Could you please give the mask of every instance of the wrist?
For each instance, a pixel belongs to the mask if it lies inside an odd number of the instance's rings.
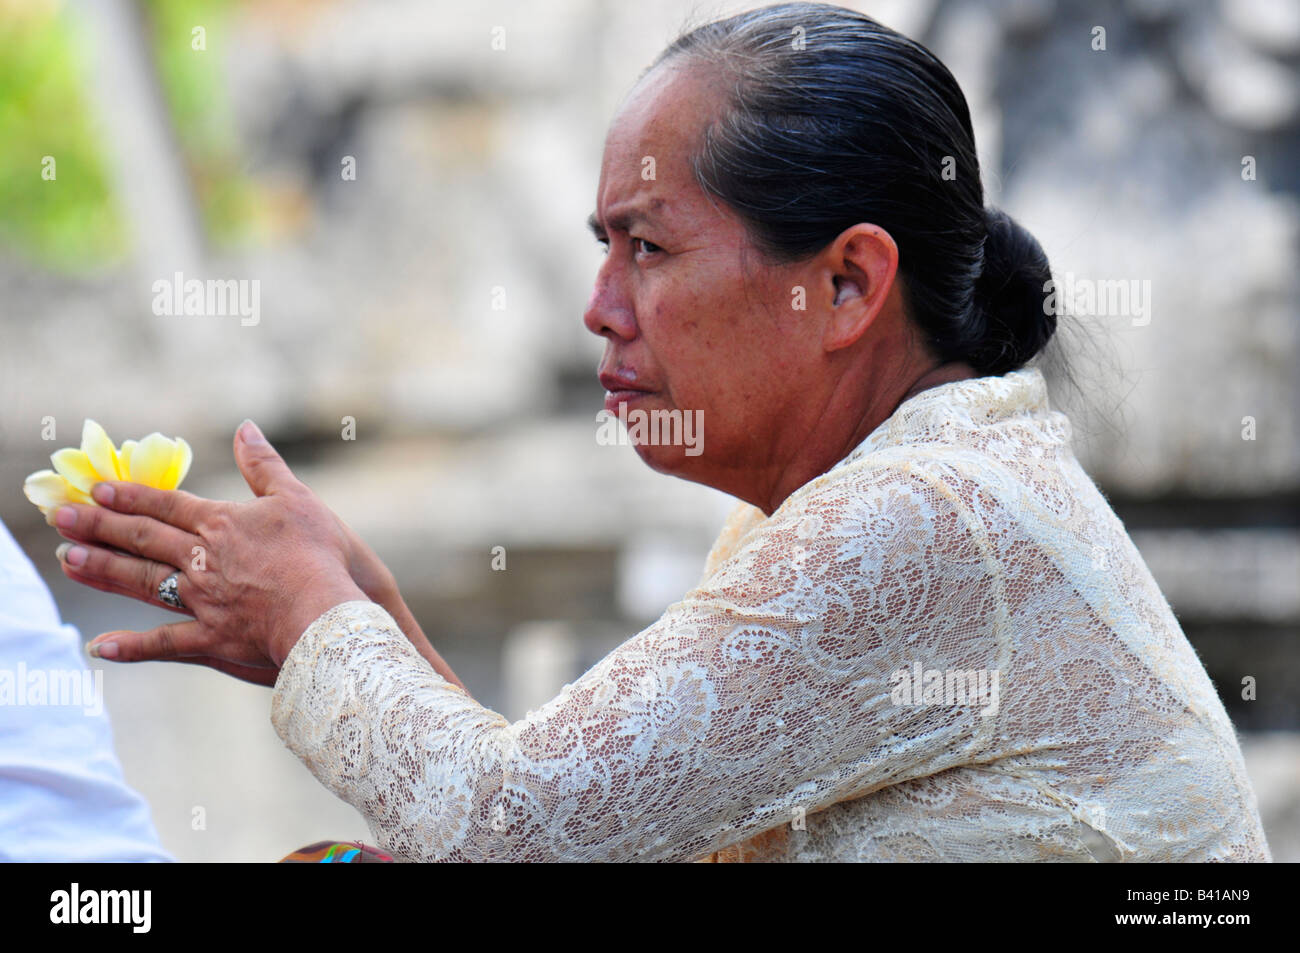
[[[401,604],[402,601],[395,577],[385,567],[381,573],[375,573],[371,581],[364,585],[353,577],[354,581],[365,593],[371,600],[386,607]]]
[[[293,600],[293,604],[284,624],[276,634],[270,649],[272,660],[277,667],[282,667],[285,660],[304,633],[325,612],[344,603],[354,601],[371,601],[367,594],[349,577],[344,575],[325,582],[318,582],[303,588]]]

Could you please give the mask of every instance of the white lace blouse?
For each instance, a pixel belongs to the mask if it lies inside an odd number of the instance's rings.
[[[1028,370],[940,385],[908,399],[844,460],[791,495],[770,517],[742,503],[722,530],[698,586],[539,709],[512,724],[436,674],[378,604],[351,601],[328,610],[307,630],[286,659],[273,693],[272,721],[280,737],[326,787],[365,814],[378,845],[413,860],[665,860],[672,861],[985,860],[1271,860],[1233,727],[1209,679],[1125,529],[1072,455],[1068,419],[1050,409],[1041,373]]]

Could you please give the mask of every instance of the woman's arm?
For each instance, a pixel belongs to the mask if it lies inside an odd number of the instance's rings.
[[[375,552],[345,523],[335,515],[336,521],[347,540],[350,550],[348,568],[353,580],[372,601],[384,607],[418,652],[442,678],[468,692],[445,661],[430,643],[400,594],[395,578]]]
[[[833,485],[775,513],[703,584],[534,713],[513,724],[428,672],[387,613],[370,602],[334,606],[311,625],[286,659],[273,697],[272,720],[280,736],[329,789],[364,813],[383,848],[420,860],[688,860],[786,824],[800,814],[976,759],[996,733],[996,706],[895,703],[893,674],[903,669],[990,669],[998,664],[1000,599],[988,590],[985,558],[948,495],[913,474],[876,472],[849,486]]]
[[[460,686],[458,678],[430,644],[401,597],[393,577],[374,551],[297,479],[251,421],[240,428],[234,444],[236,462],[257,499],[239,504],[206,500],[182,491],[163,491],[131,483],[107,482],[94,486],[96,505],[62,505],[55,515],[55,523],[69,544],[59,550],[65,576],[93,587],[159,605],[159,584],[176,570],[182,612],[196,616],[194,622],[171,623],[143,633],[109,632],[91,642],[89,651],[120,662],[164,658],[208,666],[256,684],[274,685],[281,661],[304,629],[327,608],[364,596],[385,606],[416,650],[442,678]]]
[[[377,598],[369,593],[372,599],[388,611],[417,652],[427,661],[439,676],[458,687],[468,695],[468,690],[454,673],[450,667],[432,645],[411,613],[394,585],[389,594],[383,598]]]

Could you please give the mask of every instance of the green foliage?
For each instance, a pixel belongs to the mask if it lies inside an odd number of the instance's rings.
[[[127,224],[114,195],[109,163],[110,134],[98,121],[86,94],[90,39],[79,30],[75,6],[56,3],[0,6],[0,245],[13,248],[45,266],[62,271],[84,270],[120,261],[128,250]],[[254,187],[242,172],[233,121],[223,91],[222,30],[233,0],[140,0],[147,43],[188,175],[210,236],[221,245],[247,236],[259,218]],[[194,26],[205,28],[206,50],[193,49]],[[42,178],[43,158],[53,156],[55,179]]]
[[[67,15],[38,5],[31,10],[0,15],[0,243],[22,249],[28,256],[56,269],[64,270],[118,259],[125,250],[124,224],[112,195],[99,136],[85,98],[80,66],[85,55]],[[41,178],[45,156],[53,157],[55,179]]]
[[[151,30],[151,42],[160,81],[208,231],[217,243],[230,243],[244,236],[256,217],[255,190],[242,172],[232,117],[224,94],[223,64],[229,62],[223,50],[225,22],[236,4],[230,0],[141,0]],[[195,50],[195,27],[202,27],[205,50]]]

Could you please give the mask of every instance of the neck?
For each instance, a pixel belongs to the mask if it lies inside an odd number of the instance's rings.
[[[976,371],[966,363],[960,362],[951,362],[936,367],[922,375],[901,398],[895,408],[922,391],[954,381],[968,379],[978,376]]]
[[[892,394],[871,402],[847,437],[824,443],[820,452],[804,453],[786,469],[766,504],[752,500],[768,517],[797,489],[828,470],[845,457],[882,423],[895,413],[901,404],[925,390],[955,381],[978,377],[977,372],[967,364],[960,362],[951,362],[932,367],[913,380],[899,397],[899,389],[892,389]]]

